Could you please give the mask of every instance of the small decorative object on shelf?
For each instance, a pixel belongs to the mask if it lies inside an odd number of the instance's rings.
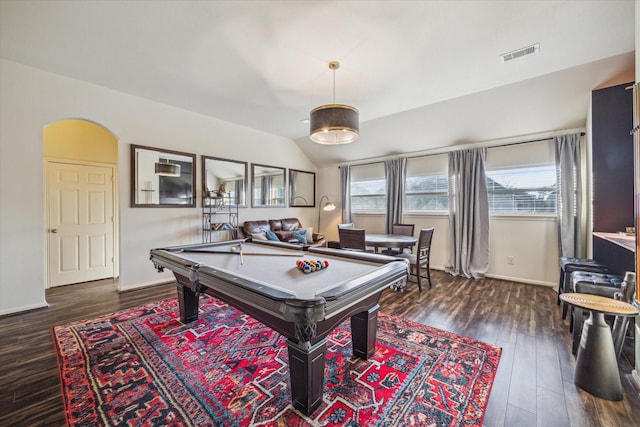
[[[205,191],[202,200],[202,223],[203,243],[208,243],[217,241],[230,240],[237,238],[238,217],[238,205],[234,197],[229,193],[224,193],[225,187],[223,183],[217,191]]]

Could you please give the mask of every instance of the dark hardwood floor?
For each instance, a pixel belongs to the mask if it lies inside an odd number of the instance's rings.
[[[432,270],[433,288],[418,293],[416,283],[411,281],[404,292],[385,291],[380,303],[382,311],[484,341],[502,347],[503,353],[484,421],[484,426],[625,426],[640,425],[640,395],[631,378],[633,351],[632,344],[627,344],[620,362],[620,369],[624,392],[624,401],[612,402],[597,398],[575,387],[572,380],[575,361],[570,351],[570,337],[567,325],[561,318],[555,292],[548,288],[498,280],[473,280],[456,277]],[[176,295],[174,285],[169,284],[118,294],[112,281],[101,281],[50,289],[46,294],[50,308],[0,318],[0,426],[63,426],[65,422],[51,327],[135,306]]]

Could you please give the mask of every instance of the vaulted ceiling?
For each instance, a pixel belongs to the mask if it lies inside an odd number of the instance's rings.
[[[586,125],[589,91],[634,68],[634,2],[629,0],[577,1],[202,1],[0,1],[0,57],[291,139],[319,166],[398,153],[418,152],[433,148]],[[342,65],[335,75],[336,102],[352,105],[360,110],[361,134],[359,141],[348,146],[326,147],[308,141],[308,124],[303,122],[315,106],[332,102],[333,76],[327,62],[337,59]],[[502,63],[499,55],[539,42],[539,53]]]

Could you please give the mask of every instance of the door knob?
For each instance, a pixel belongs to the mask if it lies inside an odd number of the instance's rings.
[[[55,234],[59,231],[56,229],[51,229],[50,232],[54,234]]]

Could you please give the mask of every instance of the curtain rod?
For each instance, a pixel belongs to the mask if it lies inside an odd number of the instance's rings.
[[[497,147],[515,145],[526,143],[539,142],[552,139],[556,136],[580,133],[581,137],[586,135],[584,127],[534,134],[484,141],[456,146],[441,147],[427,150],[365,159],[361,161],[339,163],[338,168],[342,166],[361,166],[385,162],[383,161],[402,157],[411,158],[448,153],[448,152],[481,147]],[[531,139],[522,139],[524,138],[533,138]]]

